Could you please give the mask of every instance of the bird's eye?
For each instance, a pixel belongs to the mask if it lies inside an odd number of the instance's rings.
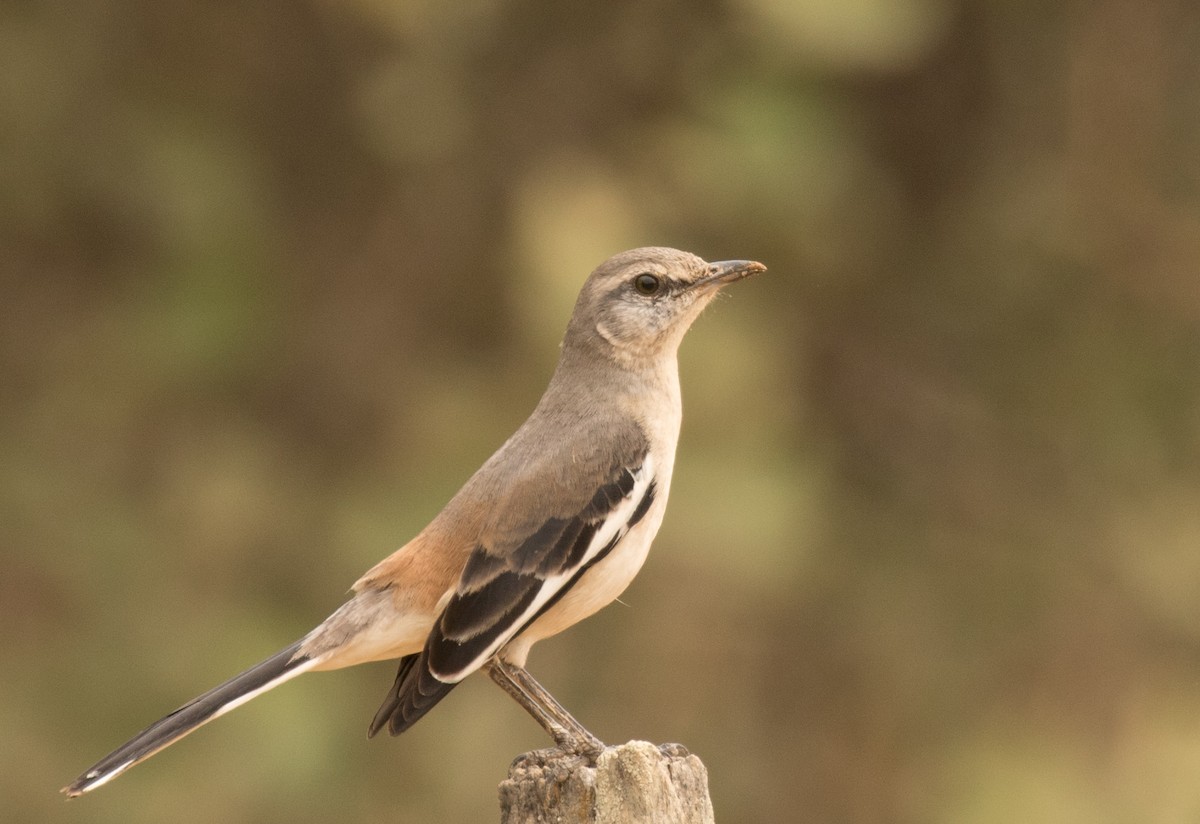
[[[635,277],[633,283],[636,290],[642,295],[649,296],[656,294],[660,291],[661,286],[661,282],[658,277],[648,273],[642,273]]]

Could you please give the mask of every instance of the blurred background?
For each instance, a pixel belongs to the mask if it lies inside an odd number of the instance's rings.
[[[759,258],[771,272],[733,289],[700,320],[683,347],[684,428],[669,515],[645,570],[617,605],[534,651],[530,669],[604,740],[682,741],[706,761],[719,822],[1180,822],[1200,819],[1200,5],[1174,0],[1043,3],[1030,0],[708,0],[566,4],[540,0],[225,3],[17,1],[0,9],[0,801],[10,822],[412,822],[496,820],[496,788],[514,755],[548,744],[539,728],[485,679],[470,679],[405,737],[366,741],[365,729],[394,674],[390,662],[293,682],[212,725],[97,793],[68,804],[55,791],[122,740],[188,698],[292,641],[337,606],[358,574],[413,535],[532,409],[549,375],[577,287],[605,256],[636,245],[677,245],[709,258]]]

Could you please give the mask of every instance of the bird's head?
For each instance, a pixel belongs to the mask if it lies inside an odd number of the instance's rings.
[[[564,343],[564,350],[578,345],[588,349],[599,348],[619,361],[635,362],[675,351],[690,325],[723,286],[767,269],[762,263],[738,260],[709,263],[690,253],[664,247],[645,247],[624,252],[610,258],[594,270],[585,283],[577,300]]]

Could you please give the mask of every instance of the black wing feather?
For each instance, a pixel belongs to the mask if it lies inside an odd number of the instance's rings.
[[[468,593],[456,593],[450,600],[427,642],[426,649],[429,668],[436,673],[451,673],[459,671],[498,637],[501,629],[506,627],[527,609],[538,593],[543,579],[536,575],[505,571],[483,587]]]
[[[622,466],[614,471],[612,481],[601,486],[578,514],[570,518],[549,518],[505,558],[478,546],[469,559],[458,588],[435,625],[421,653],[403,658],[394,683],[370,728],[372,735],[386,724],[393,736],[411,727],[458,683],[441,680],[436,673],[459,673],[513,627],[541,591],[546,577],[579,566],[605,518],[631,493],[636,484],[636,471]],[[623,528],[593,559],[579,568],[513,636],[519,634],[565,595],[592,566],[612,551],[625,532]],[[641,520],[656,496],[653,480],[625,526],[626,530]]]

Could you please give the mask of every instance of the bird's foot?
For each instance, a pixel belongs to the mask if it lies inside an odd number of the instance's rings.
[[[563,729],[555,731],[556,748],[566,754],[579,756],[585,759],[589,766],[594,766],[606,747],[604,743],[581,726],[576,730],[570,731]]]
[[[682,744],[674,743],[665,743],[658,746],[659,751],[667,758],[686,758],[691,755],[690,751]]]

